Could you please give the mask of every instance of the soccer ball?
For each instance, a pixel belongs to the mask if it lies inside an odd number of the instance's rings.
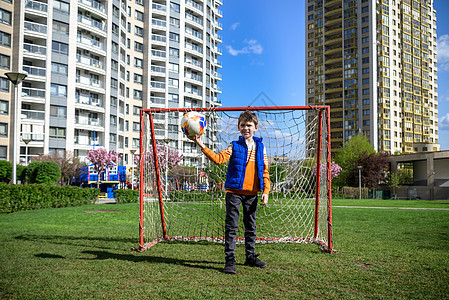
[[[189,112],[184,115],[181,121],[181,128],[184,134],[189,137],[199,136],[203,134],[207,124],[206,119],[204,115],[198,112],[192,112]]]

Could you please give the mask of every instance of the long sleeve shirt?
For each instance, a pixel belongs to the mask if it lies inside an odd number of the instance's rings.
[[[258,178],[256,168],[256,145],[253,139],[249,140],[251,141],[246,140],[246,142],[248,149],[247,163],[245,172],[245,176],[242,190],[238,190],[228,189],[227,191],[232,193],[236,193],[248,195],[255,195],[259,190]],[[222,164],[227,162],[230,158],[232,154],[232,143],[226,149],[217,154],[212,150],[206,147],[202,151],[208,159],[217,164]],[[264,163],[263,178],[264,186],[263,193],[269,194],[270,188],[269,170],[268,163],[268,159],[264,147]]]

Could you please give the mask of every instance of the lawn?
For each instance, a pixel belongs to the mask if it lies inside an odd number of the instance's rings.
[[[130,251],[138,242],[138,204],[101,204],[77,207],[29,211],[0,215],[0,299],[134,299],[138,298],[165,299],[239,298],[292,299],[310,298],[357,299],[365,298],[448,299],[449,275],[449,210],[435,210],[435,208],[449,208],[449,201],[367,200],[335,200],[333,212],[334,248],[339,252],[335,254],[322,253],[316,245],[292,244],[257,245],[260,258],[269,264],[267,269],[256,269],[244,266],[244,246],[237,247],[237,276],[220,273],[223,266],[223,246],[206,242],[194,243],[170,242],[159,243],[146,252],[138,253]],[[357,206],[392,207],[391,209],[361,208]],[[428,210],[396,208],[433,208]]]

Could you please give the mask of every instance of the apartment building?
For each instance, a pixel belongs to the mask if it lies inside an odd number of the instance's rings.
[[[400,152],[407,153],[439,150],[438,135],[437,55],[436,13],[433,7],[433,0],[306,0],[306,102],[310,105],[325,104],[331,106],[331,135],[332,147],[335,151],[354,135],[361,133],[367,137],[376,150],[391,153]]]
[[[19,96],[21,102],[20,113],[20,159],[23,164],[34,155],[60,150],[69,150],[81,158],[85,158],[89,150],[101,147],[114,150],[122,154],[123,164],[131,165],[132,150],[139,150],[139,108],[189,107],[214,107],[220,105],[220,63],[221,23],[220,0],[71,0],[38,0],[10,1],[0,0],[0,7],[4,22],[0,22],[1,40],[6,42],[8,34],[13,36],[12,46],[0,45],[1,62],[9,62],[5,71],[26,71],[28,75],[22,84]],[[183,152],[185,157],[184,163],[199,165],[202,159],[193,144],[180,133],[178,113],[164,115],[155,120],[156,138]],[[12,132],[10,124],[15,116],[7,102],[13,102],[14,92],[0,72],[1,82],[1,101],[0,121],[2,125],[0,143],[4,160],[12,158]],[[8,24],[8,16],[14,15],[14,25]]]

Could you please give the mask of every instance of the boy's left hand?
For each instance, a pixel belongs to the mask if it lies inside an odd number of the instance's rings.
[[[262,203],[261,201],[261,205],[263,205],[263,206],[267,204],[268,202],[268,194],[264,194],[266,193],[262,194],[261,199]]]

